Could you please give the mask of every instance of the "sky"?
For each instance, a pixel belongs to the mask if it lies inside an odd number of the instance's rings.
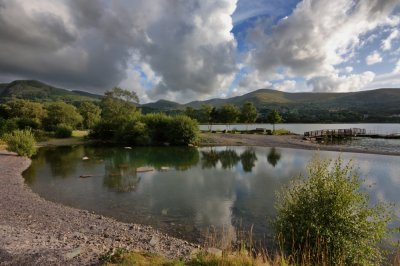
[[[162,0],[0,0],[0,82],[8,82],[18,79],[35,79],[63,88],[88,91],[101,94],[115,86],[137,92],[142,103],[165,99],[185,103],[191,101],[238,96],[258,89],[266,88],[290,92],[345,92],[386,88],[400,88],[400,0],[394,0]]]

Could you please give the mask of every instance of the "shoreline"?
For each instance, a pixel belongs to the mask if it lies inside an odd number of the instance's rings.
[[[134,251],[142,251],[154,253],[170,258],[176,258],[187,257],[196,246],[186,241],[169,236],[149,226],[120,222],[110,218],[45,200],[31,190],[24,182],[21,173],[29,167],[31,160],[5,151],[0,151],[0,212],[0,265],[58,265],[62,264],[75,265],[101,265],[99,258],[108,251],[115,248],[123,248]]]
[[[285,148],[309,150],[315,150],[341,152],[358,153],[382,155],[400,156],[400,152],[390,152],[371,149],[362,149],[350,147],[343,145],[323,145],[306,140],[303,140],[303,137],[299,135],[268,135],[246,134],[216,133],[201,133],[201,140],[200,145],[201,147],[210,146],[253,146],[268,147]]]

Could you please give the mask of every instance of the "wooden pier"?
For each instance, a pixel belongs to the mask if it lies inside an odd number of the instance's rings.
[[[309,131],[304,133],[304,138],[311,140],[335,139],[357,137],[375,138],[394,139],[400,139],[400,133],[384,134],[379,134],[371,132],[367,133],[366,129],[356,128],[352,128],[348,129],[325,129],[321,130]]]
[[[348,129],[325,129],[321,130],[309,131],[304,133],[304,137],[308,139],[312,139],[333,138],[340,138],[353,137],[367,134],[365,129],[357,128],[352,128]]]

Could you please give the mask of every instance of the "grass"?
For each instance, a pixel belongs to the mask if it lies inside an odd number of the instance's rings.
[[[89,133],[89,131],[87,130],[74,130],[72,133],[72,137],[78,138],[82,138],[87,136]]]

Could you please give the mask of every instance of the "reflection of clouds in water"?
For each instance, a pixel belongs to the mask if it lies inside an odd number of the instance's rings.
[[[243,223],[243,229],[248,229],[253,224],[256,232],[261,234],[270,231],[266,219],[274,215],[273,205],[276,191],[291,178],[296,177],[301,173],[305,173],[305,167],[317,152],[313,151],[279,148],[275,150],[281,155],[274,167],[267,159],[272,148],[256,147],[216,147],[214,148],[200,148],[193,160],[183,159],[181,157],[187,155],[178,150],[174,153],[180,156],[177,160],[181,170],[175,170],[171,154],[166,150],[140,149],[128,152],[117,149],[106,149],[102,157],[104,161],[93,160],[96,152],[89,154],[90,150],[72,149],[64,154],[62,158],[56,158],[50,154],[45,155],[51,159],[45,164],[40,160],[36,166],[34,159],[32,171],[37,171],[36,178],[32,179],[32,186],[42,195],[54,194],[50,198],[71,205],[93,210],[127,221],[132,221],[152,224],[156,226],[162,224],[167,231],[172,227],[171,223],[192,225],[199,229],[204,229],[212,225],[232,232],[240,219]],[[365,187],[369,192],[372,202],[383,200],[389,202],[400,202],[399,187],[400,157],[320,151],[319,156],[323,159],[334,159],[341,155],[344,160],[353,159],[354,166],[360,168],[360,176],[367,179]],[[161,172],[157,171],[137,174],[141,179],[136,191],[125,193],[113,193],[105,187],[101,177],[82,179],[76,178],[81,174],[93,174],[118,171],[122,176],[128,177],[137,166],[150,165],[158,160],[160,166],[171,165],[170,171]],[[225,151],[234,151],[237,155],[230,153],[235,163],[224,169],[219,159],[215,167],[204,167],[200,152],[211,150],[218,152]],[[255,152],[255,157],[251,154],[248,166],[249,172],[244,169],[241,154],[250,150]],[[56,167],[56,164],[65,160],[69,163],[68,167]],[[83,161],[81,157],[88,154],[91,160]],[[120,164],[129,162],[129,167],[119,168]],[[368,184],[377,183],[369,189]],[[395,214],[399,216],[399,207]],[[59,171],[53,175],[53,171]]]

